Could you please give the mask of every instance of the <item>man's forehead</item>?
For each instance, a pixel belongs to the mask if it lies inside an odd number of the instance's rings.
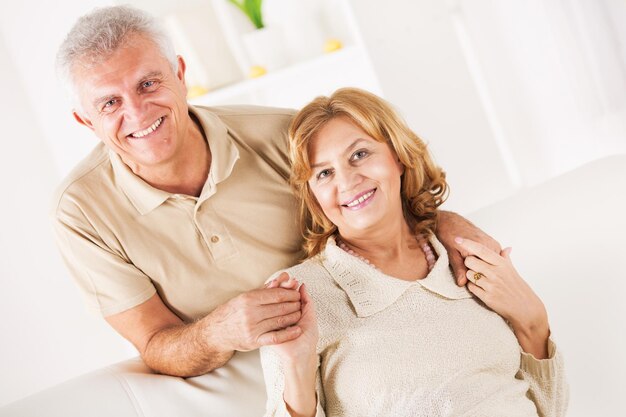
[[[110,87],[119,87],[124,84],[133,85],[147,77],[159,74],[162,76],[170,66],[168,61],[164,58],[156,44],[150,40],[135,35],[133,40],[127,41],[120,45],[113,51],[108,53],[82,57],[76,61],[72,67],[72,72],[77,83],[91,89]]]

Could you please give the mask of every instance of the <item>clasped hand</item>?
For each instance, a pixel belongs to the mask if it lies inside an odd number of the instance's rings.
[[[282,273],[278,285],[270,285],[241,294],[216,309],[212,315],[212,333],[220,336],[220,345],[229,350],[248,351],[256,349],[262,346],[280,344],[294,339],[301,335],[301,328],[294,325],[299,322],[303,316],[302,295],[292,284],[286,285],[280,285],[289,281],[282,276],[288,274]]]

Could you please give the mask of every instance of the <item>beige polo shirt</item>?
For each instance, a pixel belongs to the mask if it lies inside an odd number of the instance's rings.
[[[89,307],[106,317],[144,303],[157,291],[168,307],[184,320],[189,321],[202,317],[216,307],[242,292],[259,287],[271,273],[294,264],[300,253],[301,240],[297,226],[296,203],[288,184],[289,173],[287,129],[294,112],[288,110],[243,106],[208,108],[190,106],[190,111],[198,117],[212,153],[212,163],[208,177],[199,197],[173,194],[156,189],[134,174],[117,155],[101,144],[72,172],[60,187],[54,201],[52,215],[58,242],[64,260],[86,298]]]

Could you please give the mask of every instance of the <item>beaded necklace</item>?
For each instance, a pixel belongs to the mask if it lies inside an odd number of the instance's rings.
[[[436,259],[432,250],[426,239],[422,236],[416,237],[416,238],[416,239],[424,254],[427,262],[429,272],[433,269]],[[336,236],[336,241],[339,247],[346,252],[351,255],[356,257],[364,262],[369,265],[378,270],[381,270],[377,267],[366,258],[357,253],[352,249],[338,236]]]

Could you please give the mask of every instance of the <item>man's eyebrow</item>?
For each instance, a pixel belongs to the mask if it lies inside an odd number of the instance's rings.
[[[349,153],[361,142],[363,142],[367,140],[363,138],[358,138],[354,141],[347,147],[346,148],[343,153],[345,154]],[[323,165],[325,165],[328,163],[325,161],[321,161],[323,162],[318,162],[314,164],[311,164],[311,168],[316,168]]]
[[[161,78],[163,77],[163,73],[160,71],[151,71],[140,78],[140,79],[137,83],[138,87],[140,87],[142,83],[151,78]]]
[[[115,95],[106,95],[95,99],[92,103],[93,107],[98,107],[99,104],[105,102],[106,102],[116,97]]]
[[[151,78],[162,78],[163,74],[161,71],[151,71],[141,77],[137,83],[137,86],[140,87],[142,83]],[[93,100],[92,104],[95,108],[101,103],[106,102],[117,97],[113,94],[109,94],[97,98]]]

